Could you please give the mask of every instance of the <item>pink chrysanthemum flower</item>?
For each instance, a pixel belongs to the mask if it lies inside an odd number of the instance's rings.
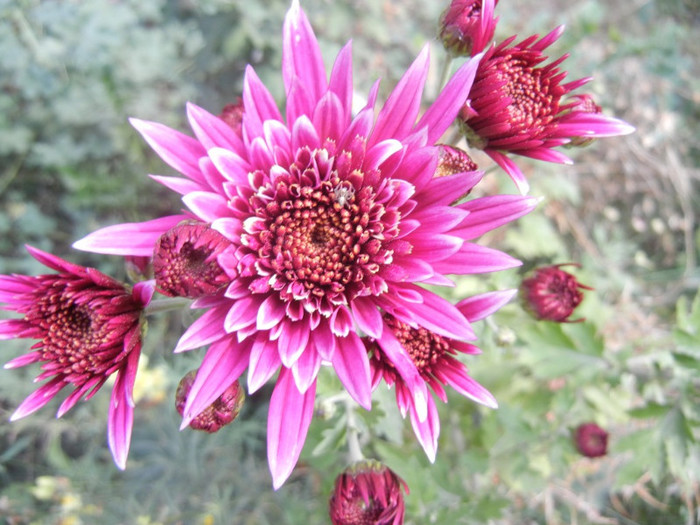
[[[332,525],[402,525],[404,521],[405,506],[403,493],[409,491],[407,484],[389,468],[374,460],[365,460],[357,463],[348,468],[336,478],[334,490],[329,502],[329,512]]]
[[[395,385],[397,403],[403,417],[408,413],[415,433],[431,462],[435,460],[440,426],[437,409],[431,395],[427,398],[428,418],[420,419],[411,386],[407,385],[397,372],[391,356],[401,353],[401,348],[406,351],[424,381],[443,402],[447,402],[447,396],[443,386],[449,385],[462,395],[491,408],[497,408],[497,402],[489,392],[469,376],[466,366],[457,358],[458,354],[480,354],[480,349],[474,345],[438,334],[422,327],[414,328],[390,315],[384,314],[385,329],[379,339],[366,341],[371,358],[374,387],[383,378],[388,385]],[[517,290],[498,291],[472,297],[458,303],[457,308],[471,323],[484,318],[497,310],[514,296]]]
[[[120,283],[94,269],[75,265],[32,247],[26,247],[33,257],[58,273],[38,276],[0,275],[0,302],[7,304],[4,308],[23,314],[23,319],[0,320],[0,339],[25,338],[39,339],[30,352],[7,363],[4,368],[15,368],[43,361],[42,371],[35,381],[49,380],[24,400],[10,419],[15,420],[31,414],[45,405],[64,387],[73,387],[73,391],[59,406],[57,417],[61,417],[82,398],[90,399],[113,374],[115,378],[109,409],[108,428],[108,442],[117,467],[125,468],[131,436],[134,403],[132,393],[141,347],[141,316],[153,293],[153,282],[138,282],[130,292]]]
[[[523,173],[513,161],[506,156],[510,153],[556,163],[571,164],[572,160],[554,148],[568,143],[572,137],[606,137],[632,133],[634,128],[621,120],[581,110],[577,102],[562,103],[561,98],[590,81],[590,77],[562,84],[567,73],[558,67],[569,55],[564,56],[545,65],[540,65],[549,58],[542,52],[562,35],[564,25],[540,39],[537,34],[511,46],[515,36],[497,45],[492,45],[480,62],[469,98],[460,115],[465,135],[472,146],[482,149],[502,168],[506,171],[523,193],[528,191],[529,186]]]
[[[282,73],[287,95],[285,117],[251,67],[246,70],[243,91],[244,111],[240,136],[220,119],[189,103],[188,114],[196,139],[153,122],[131,121],[156,152],[186,178],[154,176],[157,181],[182,194],[189,215],[219,231],[232,245],[216,258],[231,281],[223,292],[196,300],[193,306],[207,310],[183,335],[176,348],[178,352],[209,345],[184,409],[184,427],[248,368],[248,391],[254,392],[279,372],[269,406],[267,448],[274,488],[278,488],[290,474],[300,454],[313,413],[317,375],[322,363],[330,364],[351,396],[364,408],[371,408],[371,380],[369,359],[360,333],[380,340],[385,329],[384,312],[413,327],[423,327],[445,337],[461,340],[474,337],[467,318],[454,305],[418,284],[452,285],[446,274],[464,274],[512,268],[520,263],[505,254],[467,242],[489,229],[529,212],[537,201],[521,196],[485,197],[457,207],[449,205],[477,182],[482,174],[469,172],[434,178],[440,152],[435,144],[455,119],[470,89],[478,57],[461,67],[435,101],[418,119],[429,63],[427,46],[417,57],[375,117],[378,83],[371,89],[366,106],[353,116],[352,60],[350,43],[340,51],[328,79],[317,40],[303,11],[295,0],[284,22]],[[114,226],[92,233],[74,246],[101,253],[148,255],[161,234],[188,216],[178,215],[141,223]],[[427,388],[406,350],[399,347],[389,358],[413,394],[418,420],[427,419]]]
[[[449,7],[441,14],[439,36],[446,50],[456,56],[473,56],[481,52],[493,38],[498,18],[493,16],[495,7],[499,0],[452,0]]]

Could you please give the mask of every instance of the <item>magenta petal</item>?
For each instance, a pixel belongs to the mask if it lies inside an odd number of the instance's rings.
[[[199,183],[186,178],[155,175],[148,175],[152,179],[175,192],[184,195],[192,191],[200,191],[206,189],[206,187]]]
[[[285,305],[279,300],[278,296],[271,294],[262,303],[257,313],[257,326],[258,330],[267,330],[275,326],[281,321],[285,314]]]
[[[4,369],[12,369],[21,367],[41,361],[41,355],[42,355],[40,351],[35,351],[15,358],[4,364]],[[0,323],[0,330],[2,327],[2,323]]]
[[[10,421],[15,421],[35,412],[47,404],[66,384],[61,379],[55,379],[43,385],[29,395],[19,406],[10,417]]]
[[[303,352],[295,362],[291,368],[297,388],[303,395],[311,385],[315,383],[317,375],[321,365],[321,358],[313,344],[308,344]]]
[[[252,346],[249,360],[248,377],[248,389],[251,394],[263,386],[274,374],[280,366],[281,362],[276,343],[267,340],[267,335],[263,333],[258,336]]]
[[[184,196],[182,200],[190,209],[197,216],[206,223],[210,223],[220,217],[225,217],[231,213],[227,205],[227,200],[222,196],[218,194],[210,192],[203,192],[192,192]]]
[[[332,363],[337,375],[352,398],[365,409],[371,410],[371,379],[369,361],[366,348],[361,339],[356,334],[352,333],[346,337],[337,339],[338,348],[333,356]]]
[[[427,44],[403,76],[390,95],[378,116],[373,130],[371,144],[390,138],[401,140],[407,136],[414,124],[419,111],[422,94],[429,67],[429,47]]]
[[[464,243],[457,253],[451,258],[433,263],[434,269],[443,274],[453,274],[460,275],[481,273],[485,273],[509,269],[520,266],[522,263],[518,260],[502,252],[483,246],[470,243]]]
[[[424,207],[429,207],[437,205],[447,206],[458,199],[472,189],[475,185],[483,176],[483,172],[478,171],[466,172],[435,178],[431,178],[428,185],[420,192],[420,205]]]
[[[250,138],[261,136],[263,123],[267,120],[275,120],[282,121],[281,115],[274,99],[267,88],[261,81],[251,66],[246,66],[243,90],[243,101],[245,110],[243,117],[243,127]]]
[[[495,409],[498,405],[496,400],[491,393],[473,379],[467,374],[466,369],[447,366],[441,368],[441,372],[447,382],[457,391],[464,396],[476,402]]]
[[[173,215],[139,223],[127,223],[106,227],[96,231],[77,241],[72,245],[76,249],[96,253],[129,256],[152,256],[156,241],[165,232],[190,217],[184,215]]]
[[[267,453],[269,466],[273,481],[273,486],[275,490],[279,489],[289,476],[297,462],[303,446],[313,414],[315,399],[316,383],[312,384],[305,394],[301,394],[297,388],[291,371],[283,368],[280,372],[278,380],[270,400],[267,430]]]
[[[199,168],[199,159],[206,155],[206,151],[199,141],[159,123],[131,118],[130,122],[140,133],[157,154],[169,165],[179,172],[197,182],[204,183],[203,177]]]
[[[410,356],[396,338],[389,327],[385,327],[381,338],[377,341],[385,355],[394,366],[401,377],[412,397],[411,405],[415,407],[416,412],[419,421],[424,421],[427,416],[427,400],[429,396],[425,382],[420,375]],[[397,396],[399,391],[397,388]]]
[[[436,100],[425,113],[416,126],[417,130],[423,127],[428,127],[428,135],[427,140],[428,144],[434,144],[445,132],[456,118],[460,110],[466,101],[472,86],[479,62],[483,55],[478,55],[473,57],[459,69],[445,86]]]
[[[309,327],[306,320],[302,320],[297,322],[284,321],[284,326],[282,326],[278,342],[278,349],[281,360],[285,367],[291,367],[305,349],[309,339]]]
[[[230,149],[234,151],[241,151],[243,146],[241,140],[231,127],[219,118],[213,115],[202,108],[192,103],[188,102],[186,106],[188,118],[190,124],[197,138],[206,150],[216,147],[222,147]]]
[[[459,311],[471,322],[475,322],[488,317],[510,301],[517,293],[518,289],[513,289],[502,291],[490,292],[470,297],[459,302],[456,306]]]
[[[409,412],[411,423],[417,438],[423,448],[431,463],[434,463],[436,457],[440,427],[439,415],[432,396],[429,396],[427,402],[427,416],[422,422],[418,417],[416,410],[412,403],[409,403]]]
[[[212,344],[208,350],[196,375],[183,410],[183,421],[180,429],[187,427],[192,420],[215,401],[219,396],[237,380],[248,365],[250,352],[250,343],[239,344],[234,337],[228,337]]]
[[[375,302],[371,299],[363,297],[357,297],[351,301],[351,310],[354,318],[358,326],[364,333],[373,338],[379,339],[381,336],[383,324],[381,315]]]
[[[350,122],[352,108],[353,86],[352,57],[352,46],[350,41],[341,50],[337,56],[331,72],[329,84],[329,91],[335,93],[339,100],[344,111],[343,120],[339,123],[344,130]]]
[[[466,240],[475,239],[485,233],[525,215],[534,209],[540,200],[536,198],[517,195],[496,195],[469,200],[458,207],[470,213],[462,224],[448,233]]]
[[[248,186],[248,175],[251,167],[246,161],[234,152],[221,148],[214,148],[209,150],[208,154],[210,159],[214,165],[225,178],[237,185]]]
[[[295,79],[299,79],[305,86],[310,98],[311,106],[302,112],[310,116],[313,108],[328,88],[325,69],[320,49],[317,41],[307,17],[301,8],[298,0],[294,0],[286,16],[283,28],[283,47],[282,70],[284,83],[289,97],[293,97],[291,93]]]
[[[201,347],[214,342],[222,338],[226,333],[224,329],[224,321],[229,310],[229,303],[224,303],[219,306],[209,309],[196,320],[190,326],[180,338],[174,352],[177,353]]]
[[[123,471],[126,467],[126,462],[130,446],[133,423],[134,407],[127,401],[131,397],[131,393],[126,391],[126,386],[122,374],[118,374],[112,391],[108,419],[108,444],[117,467]]]
[[[503,154],[494,150],[487,150],[484,150],[511,178],[516,185],[521,194],[526,194],[529,190],[529,184],[525,176],[515,162]]]
[[[423,299],[423,303],[406,303],[407,308],[416,322],[429,330],[446,337],[463,340],[468,339],[475,339],[476,337],[467,320],[456,307],[448,301],[434,293],[416,286],[411,285],[410,287],[419,293]]]

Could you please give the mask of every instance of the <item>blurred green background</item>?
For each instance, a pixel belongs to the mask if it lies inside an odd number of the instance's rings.
[[[566,33],[550,50],[555,57],[568,51],[569,78],[596,77],[587,87],[606,111],[637,126],[635,135],[599,141],[575,153],[574,167],[526,163],[534,194],[545,198],[533,214],[489,235],[481,241],[523,259],[523,269],[458,281],[453,298],[480,291],[518,286],[524,273],[538,265],[578,261],[580,281],[593,287],[579,310],[586,322],[566,325],[534,322],[515,302],[478,327],[483,355],[468,361],[474,377],[493,392],[501,406],[496,412],[483,409],[454,394],[441,407],[442,432],[437,462],[431,466],[396,408],[392,393],[379,388],[372,413],[355,412],[365,454],[382,460],[408,482],[407,524],[694,524],[698,518],[700,465],[700,316],[697,224],[700,120],[700,4],[695,0],[500,1],[496,40],[546,32],[566,22]],[[70,243],[99,227],[119,222],[145,220],[178,210],[178,198],[145,176],[168,171],[127,122],[128,116],[156,120],[186,131],[184,104],[188,99],[216,114],[240,94],[244,66],[249,63],[281,102],[281,24],[289,3],[284,0],[154,0],[70,1],[0,0],[0,273],[43,271],[23,250],[26,243],[126,279],[121,260],[71,251]],[[150,319],[131,454],[126,472],[115,469],[105,443],[107,391],[54,420],[56,403],[19,422],[7,423],[11,412],[32,389],[36,369],[0,371],[0,524],[328,524],[327,502],[335,476],[346,466],[346,408],[328,401],[340,388],[328,373],[320,379],[318,411],[297,469],[282,489],[273,493],[264,453],[268,390],[248,398],[240,419],[214,436],[180,431],[172,397],[179,378],[198,364],[201,354],[171,356],[176,337],[191,319],[184,315]],[[438,17],[448,1],[301,0],[320,40],[328,67],[340,46],[353,38],[356,90],[362,95],[379,76],[385,96],[425,43],[431,43],[433,62],[426,98],[434,96],[443,54],[435,38]],[[571,442],[572,429],[592,420],[610,431],[610,452],[604,459],[582,459]],[[504,173],[489,174],[481,191],[516,193]],[[2,342],[2,362],[27,351],[28,341]]]

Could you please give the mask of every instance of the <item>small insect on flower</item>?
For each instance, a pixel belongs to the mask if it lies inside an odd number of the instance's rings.
[[[334,200],[336,202],[343,208],[350,200],[354,198],[355,193],[355,189],[348,183],[344,183],[340,182],[333,190]]]

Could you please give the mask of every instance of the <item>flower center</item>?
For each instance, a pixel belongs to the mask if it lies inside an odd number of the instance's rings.
[[[120,328],[108,323],[109,319],[99,312],[99,306],[90,301],[90,290],[71,290],[67,288],[57,291],[55,286],[49,285],[37,295],[38,299],[25,319],[41,329],[45,335],[42,342],[42,360],[47,362],[43,368],[53,374],[63,374],[64,380],[74,383],[80,383],[96,375],[107,375],[119,365],[127,355],[123,350],[123,345],[104,345],[112,340]],[[116,302],[130,297],[115,290],[103,290],[97,301],[102,303]],[[133,305],[129,303],[118,314],[127,313]],[[57,279],[55,285],[64,285]]]
[[[422,327],[415,329],[390,315],[385,316],[387,324],[392,330],[397,339],[408,353],[423,378],[427,379],[433,376],[434,368],[438,366],[441,360],[445,355],[454,353],[447,339],[428,330]]]
[[[255,252],[255,273],[265,279],[262,287],[257,280],[253,291],[266,292],[271,288],[278,291],[283,301],[302,301],[307,311],[319,310],[323,315],[330,315],[336,306],[349,303],[355,296],[379,293],[372,280],[382,266],[391,262],[393,252],[384,245],[396,235],[399,216],[397,212],[389,213],[387,203],[380,200],[374,187],[365,183],[366,174],[349,163],[342,164],[325,149],[313,151],[301,149],[291,167],[261,186],[249,202],[256,215],[246,223],[242,243]]]
[[[546,74],[547,70],[533,66],[538,62],[538,55],[534,52],[527,50],[520,50],[508,56],[499,65],[496,75],[499,80],[505,80],[504,91],[506,96],[511,97],[511,103],[508,107],[510,118],[511,132],[522,132],[526,131],[530,133],[546,126],[553,120],[559,111],[559,100],[562,95],[553,91],[550,76]]]

